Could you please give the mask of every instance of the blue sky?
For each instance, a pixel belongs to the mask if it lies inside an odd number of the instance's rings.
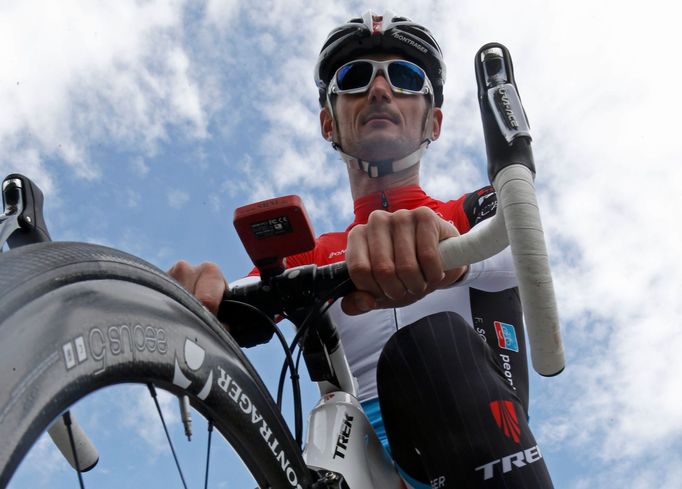
[[[680,380],[682,264],[677,257],[682,232],[673,213],[682,203],[677,184],[682,178],[674,84],[682,74],[675,52],[678,15],[664,2],[528,2],[406,1],[370,5],[362,2],[261,1],[254,5],[228,0],[181,1],[49,2],[0,2],[0,174],[19,171],[33,177],[46,193],[46,216],[54,239],[96,242],[129,251],[165,269],[179,259],[217,262],[230,280],[244,275],[251,267],[230,223],[234,207],[272,196],[294,193],[302,195],[318,233],[344,228],[351,219],[351,202],[342,163],[319,135],[317,97],[311,74],[321,42],[333,26],[368,9],[391,9],[428,25],[439,39],[448,66],[442,135],[421,163],[424,188],[444,200],[485,185],[482,137],[476,99],[472,60],[478,47],[495,39],[511,49],[521,94],[532,126],[541,206],[554,269],[568,359],[567,370],[554,380],[531,375],[531,422],[558,488],[674,488],[682,477],[682,384]],[[147,423],[148,407],[140,407],[137,391],[126,392],[76,414],[103,437],[114,436],[119,422],[153,441],[161,434]],[[66,473],[46,443],[36,455],[43,468],[17,481],[17,487],[57,487],[56,475]],[[273,345],[249,353],[269,379],[280,370]],[[314,386],[305,387],[308,407],[315,401]],[[105,410],[122,403],[133,407],[114,414]],[[121,438],[113,442],[125,452],[131,442]],[[164,399],[172,418],[174,401]],[[223,487],[249,487],[238,482]],[[177,416],[169,422],[177,430]]]

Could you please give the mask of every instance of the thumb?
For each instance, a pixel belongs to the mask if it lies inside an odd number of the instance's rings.
[[[206,266],[199,277],[195,286],[194,294],[200,302],[210,310],[214,315],[217,314],[220,303],[227,286],[225,278],[217,267],[210,266]]]
[[[438,227],[439,241],[449,238],[453,237],[460,236],[460,234],[456,227],[452,223],[441,218],[439,218],[437,222],[438,222]]]
[[[355,291],[346,295],[342,300],[341,305],[343,312],[349,315],[357,315],[362,314],[376,307],[376,300],[370,293],[363,291]]]
[[[447,286],[461,279],[463,275],[467,272],[469,266],[462,266],[460,267],[456,267],[452,269],[444,271],[444,275],[440,286]],[[459,230],[450,222],[440,219],[439,222],[439,242],[449,238],[460,236]]]

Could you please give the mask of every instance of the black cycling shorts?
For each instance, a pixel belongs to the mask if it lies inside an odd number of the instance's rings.
[[[528,426],[528,375],[524,335],[516,288],[500,293],[488,293],[472,290],[473,329],[460,315],[450,312],[431,315],[397,331],[387,343],[380,357],[377,373],[379,403],[392,456],[409,480],[419,481],[432,488],[553,488],[551,480],[540,450]]]

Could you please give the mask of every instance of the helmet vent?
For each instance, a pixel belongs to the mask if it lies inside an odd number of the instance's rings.
[[[382,32],[382,21],[383,17],[381,16],[372,16],[372,35],[380,35]]]

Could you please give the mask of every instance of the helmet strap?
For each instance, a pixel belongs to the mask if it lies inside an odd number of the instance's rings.
[[[386,175],[404,170],[413,166],[419,162],[431,141],[429,138],[422,141],[417,149],[406,156],[396,160],[384,160],[370,161],[357,158],[342,151],[341,146],[332,141],[332,146],[346,163],[349,168],[362,170],[367,173],[370,178],[382,177]]]

